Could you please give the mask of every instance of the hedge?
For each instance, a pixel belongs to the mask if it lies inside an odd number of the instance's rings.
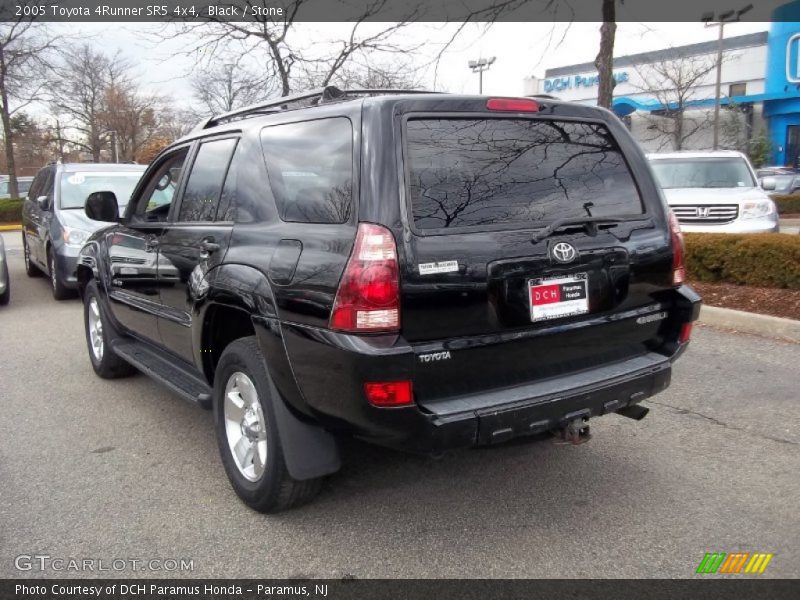
[[[777,206],[778,214],[796,214],[800,213],[800,194],[775,194],[771,196]]]
[[[23,200],[22,198],[16,198],[14,199],[0,199],[0,223],[20,223],[21,219]]]
[[[686,233],[686,265],[689,278],[709,282],[719,282],[766,287],[800,289],[800,235],[794,235],[775,233],[739,235],[729,234]]]

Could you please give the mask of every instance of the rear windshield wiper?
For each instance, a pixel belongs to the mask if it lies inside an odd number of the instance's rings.
[[[581,225],[586,227],[589,231],[590,235],[596,235],[598,224],[617,225],[621,223],[635,221],[647,221],[649,225],[653,220],[643,215],[640,217],[627,218],[611,217],[572,217],[557,219],[551,223],[535,232],[531,238],[531,242],[535,244],[551,235],[558,229],[571,225]]]

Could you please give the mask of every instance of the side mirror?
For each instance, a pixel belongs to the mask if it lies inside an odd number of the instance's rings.
[[[761,179],[761,188],[766,191],[772,191],[776,189],[776,178],[769,176],[767,176]]]
[[[37,197],[37,203],[40,209],[46,211],[50,210],[50,197],[46,195],[42,195]]]
[[[108,222],[115,222],[119,221],[119,212],[117,200],[115,194],[110,191],[92,192],[87,198],[84,206],[85,214],[92,220]]]

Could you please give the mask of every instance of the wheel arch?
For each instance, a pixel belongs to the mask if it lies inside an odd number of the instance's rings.
[[[209,291],[198,309],[201,326],[194,334],[194,351],[196,364],[200,366],[208,382],[213,385],[215,367],[224,348],[233,341],[247,335],[255,335],[277,389],[284,400],[294,409],[308,416],[312,414],[299,389],[287,356],[271,283],[264,273],[253,267],[240,264],[224,264],[208,273]]]

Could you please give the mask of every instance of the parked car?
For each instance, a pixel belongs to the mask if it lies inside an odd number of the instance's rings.
[[[33,180],[33,177],[19,177],[17,179],[18,193],[19,197],[26,197]],[[10,187],[8,178],[4,180],[0,181],[0,199],[6,199],[11,197],[9,189]]]
[[[103,378],[119,377],[139,369],[181,395],[213,410],[220,457],[235,491],[246,504],[260,511],[278,511],[308,500],[340,465],[336,436],[345,435],[412,452],[437,453],[452,448],[497,444],[519,436],[552,432],[575,444],[588,438],[589,418],[614,413],[640,420],[648,411],[640,402],[668,387],[672,363],[686,347],[701,299],[684,283],[683,243],[677,221],[670,216],[643,153],[618,118],[601,108],[538,99],[325,89],[215,116],[162,152],[144,174],[118,224],[92,235],[81,250],[77,275],[83,297],[88,354],[95,372]],[[98,193],[86,201],[88,217],[112,219],[117,205],[114,193]]]
[[[775,181],[774,193],[783,194],[792,194],[800,191],[800,176],[793,174],[778,174],[770,177]],[[762,177],[759,180],[759,185],[762,185]]]
[[[50,278],[53,296],[59,300],[72,296],[77,285],[76,268],[79,249],[91,233],[109,224],[87,218],[84,209],[85,200],[90,193],[97,191],[113,191],[119,203],[119,210],[124,209],[131,193],[145,169],[145,165],[106,163],[79,163],[69,164],[53,163],[43,168],[37,173],[23,206],[22,216],[24,260],[27,274],[32,277],[44,272]]]
[[[759,180],[766,177],[781,175],[796,175],[799,171],[793,167],[781,166],[764,166],[756,169],[756,175]]]
[[[0,305],[7,305],[10,300],[10,280],[3,238],[0,235]]]
[[[746,156],[739,152],[731,151],[715,151],[711,152],[676,152],[649,155],[653,170],[669,204],[684,232],[746,233],[777,232],[779,227],[778,216],[775,204],[765,192],[775,190],[775,180],[771,177],[765,177],[760,186]]]

